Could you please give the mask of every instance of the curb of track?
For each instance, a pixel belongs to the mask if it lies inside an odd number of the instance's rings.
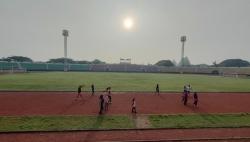
[[[65,90],[67,91],[59,90],[0,90],[0,92],[21,92],[19,93],[24,92],[24,93],[27,92],[35,92],[33,93],[42,92],[56,92],[54,93],[58,92],[59,93],[61,92],[74,93],[78,91],[69,91]],[[150,93],[154,94],[156,92],[152,91],[111,91],[114,93],[139,93],[137,94],[144,93]],[[219,92],[201,92],[203,91],[197,93],[239,93],[246,94],[250,93],[250,92],[223,92],[225,91]],[[184,93],[181,91],[162,91],[159,93],[168,93],[166,94],[173,93]],[[81,92],[91,93],[91,91],[83,91]],[[104,91],[95,91],[96,93],[100,93]]]
[[[214,138],[195,138],[179,139],[168,139],[152,140],[134,140],[118,141],[101,141],[104,142],[159,142],[174,141],[201,141],[214,140],[218,141],[227,140],[250,140],[250,137],[226,137],[222,138],[216,137]]]
[[[62,133],[79,132],[99,132],[106,131],[104,132],[117,131],[149,131],[166,130],[187,130],[204,129],[240,129],[245,128],[250,129],[250,126],[245,126],[241,127],[223,127],[225,128],[219,127],[215,127],[199,128],[130,128],[114,129],[85,129],[69,130],[51,130],[45,131],[47,130],[41,131],[14,131],[4,132],[0,132],[0,134],[12,134],[17,133],[15,134],[22,133]]]

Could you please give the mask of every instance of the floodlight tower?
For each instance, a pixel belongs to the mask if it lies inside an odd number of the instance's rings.
[[[186,36],[181,36],[182,47],[181,58],[181,66],[184,66],[184,44],[186,41]]]
[[[64,71],[68,71],[67,58],[67,44],[68,30],[63,29],[65,30],[62,31],[62,35],[64,36]]]

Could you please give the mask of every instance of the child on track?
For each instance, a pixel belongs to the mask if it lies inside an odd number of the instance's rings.
[[[134,97],[132,100],[132,113],[137,113],[136,108],[136,102]]]

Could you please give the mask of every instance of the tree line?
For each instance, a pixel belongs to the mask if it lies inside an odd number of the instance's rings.
[[[214,63],[211,65],[202,64],[196,65],[192,65],[188,57],[184,57],[183,62],[183,66],[187,66],[186,67],[190,66],[209,67],[209,66],[216,67],[250,67],[250,63],[248,61],[240,59],[227,59],[217,64],[216,62],[212,62]],[[11,57],[1,58],[0,57],[0,61],[15,62],[34,62],[31,58],[22,56],[9,56]],[[82,60],[78,61],[68,58],[67,57],[67,62],[71,64],[106,64],[105,62],[98,59],[91,61]],[[177,66],[181,66],[181,63],[178,63],[177,65],[176,61],[166,60],[161,60],[154,64],[155,65],[159,66],[172,67]],[[43,63],[64,63],[64,59],[66,58],[53,58],[55,59],[51,59]]]
[[[11,57],[1,58],[0,61],[15,62],[32,62],[30,63],[34,62],[31,58],[27,57],[19,56],[9,56]],[[94,61],[88,61],[82,60],[78,61],[72,60],[74,59],[67,58],[67,62],[71,64],[104,64],[106,63],[98,59],[92,60]],[[47,61],[43,63],[64,63],[65,58],[55,58],[54,59],[50,59]]]
[[[192,66],[201,67],[250,67],[250,63],[248,61],[240,59],[227,59],[217,64],[218,63],[214,62],[213,63],[212,65],[202,64],[196,65],[192,65],[187,57],[186,56],[183,60],[183,66],[188,67]],[[166,60],[161,60],[157,62],[156,65],[161,66],[171,67],[176,66],[181,66],[181,63],[178,64],[174,63],[176,61]]]

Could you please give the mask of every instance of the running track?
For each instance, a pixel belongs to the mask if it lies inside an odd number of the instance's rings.
[[[220,128],[218,129],[172,129],[150,130],[111,131],[88,131],[66,132],[46,132],[24,133],[0,133],[0,142],[14,142],[18,141],[27,142],[59,142],[106,141],[133,141],[137,140],[141,141],[166,140],[178,140],[203,141],[218,141],[217,138],[222,139],[221,141],[226,141],[230,142],[235,141],[250,141],[250,128],[236,128],[232,129],[228,128]],[[187,106],[184,106],[181,102],[181,93],[165,93],[158,96],[158,95],[147,93],[114,93],[112,96],[113,102],[107,114],[105,115],[130,114],[131,100],[135,96],[139,115],[140,114],[166,114],[189,113],[231,113],[250,112],[250,93],[203,93],[199,94],[199,108],[192,107],[192,97],[189,98],[189,102]],[[75,100],[76,93],[72,92],[0,92],[0,116],[38,115],[97,115],[98,111],[98,94],[92,96],[89,94],[84,94],[82,99]],[[248,138],[246,139],[230,139],[233,138],[242,138]]]
[[[187,106],[184,106],[181,101],[181,93],[168,93],[160,94],[159,96],[151,93],[113,93],[112,96],[112,104],[107,115],[112,114],[130,114],[131,108],[131,101],[134,96],[136,98],[137,108],[139,114],[166,114],[189,113],[231,113],[250,112],[250,93],[199,93],[199,107],[197,108],[193,107],[192,102],[192,96],[189,97],[189,101]],[[90,94],[84,94],[82,99],[75,100],[76,96],[75,92],[0,92],[0,116],[30,115],[98,115],[98,95],[91,96]]]

